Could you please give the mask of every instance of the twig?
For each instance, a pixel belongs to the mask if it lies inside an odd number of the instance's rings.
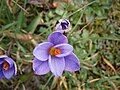
[[[88,23],[84,26],[82,27],[83,28],[78,31],[75,33],[81,32],[81,34],[84,29],[85,28],[92,22],[90,22]]]
[[[18,4],[13,0],[11,1],[14,3],[26,13],[29,14],[25,9]]]
[[[80,11],[86,7],[96,2],[97,1],[92,1],[94,2],[91,2],[85,5],[81,8],[77,10],[68,16],[69,17]]]

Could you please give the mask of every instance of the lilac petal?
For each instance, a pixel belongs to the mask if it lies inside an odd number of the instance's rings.
[[[0,79],[2,79],[4,75],[3,74],[2,69],[2,65],[0,65]]]
[[[36,58],[34,58],[33,63],[33,69],[35,73],[35,74],[39,75],[43,75],[49,72],[50,70],[48,63],[48,61],[41,61]]]
[[[33,55],[38,59],[42,61],[46,61],[49,57],[49,50],[51,46],[52,48],[53,44],[49,42],[45,42],[43,43],[42,43],[36,46],[34,50],[33,51]]]
[[[4,58],[0,58],[0,64],[2,64],[4,62]]]
[[[0,72],[0,78],[1,80],[4,76],[1,70]]]
[[[14,61],[14,66],[13,66],[15,70],[14,74],[16,75],[17,73],[17,66],[15,62]]]
[[[54,44],[55,45],[64,43],[68,43],[67,37],[61,33],[59,32],[55,32],[51,34],[48,36],[48,41]]]
[[[1,65],[4,61],[4,58],[9,57],[5,55],[1,55],[0,58],[0,63]]]
[[[61,31],[63,34],[64,30],[62,28],[62,27],[61,23],[58,23],[55,28],[56,31]]]
[[[57,57],[53,57],[49,56],[49,66],[51,71],[56,77],[61,76],[64,70],[65,66],[65,61],[63,57],[59,58]]]
[[[72,53],[73,49],[73,47],[71,45],[67,44],[60,44],[53,47],[57,48],[61,50],[61,54],[55,56],[59,57],[63,57],[68,55]]]
[[[12,59],[8,57],[6,57],[5,60],[6,61],[9,63],[11,69],[11,67],[12,67],[14,63],[13,59]]]
[[[4,69],[2,70],[4,75],[7,79],[9,79],[14,75],[15,69],[14,67],[9,68],[11,69],[5,70]]]
[[[74,53],[71,53],[71,54],[65,57],[65,70],[68,71],[72,72],[77,71],[80,69],[79,59],[77,57]]]
[[[9,57],[6,55],[0,55],[0,59],[3,58]]]

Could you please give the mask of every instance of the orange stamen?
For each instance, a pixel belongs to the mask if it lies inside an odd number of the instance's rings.
[[[53,56],[61,54],[61,50],[57,48],[52,47],[52,49],[51,47],[49,52],[50,54],[51,55]]]
[[[4,63],[3,61],[3,68],[4,70],[8,70],[9,68],[9,63],[5,61]]]
[[[54,51],[54,55],[56,55],[61,54],[61,50],[56,48]]]

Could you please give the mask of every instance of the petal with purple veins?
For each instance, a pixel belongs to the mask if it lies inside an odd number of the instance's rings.
[[[68,28],[68,23],[62,22],[61,23],[62,29],[64,30]]]
[[[58,23],[55,28],[56,31],[62,31],[63,34],[64,30],[62,28],[61,23]]]
[[[49,57],[49,50],[51,46],[52,48],[53,44],[49,42],[45,42],[43,43],[42,43],[36,46],[34,50],[33,51],[33,55],[38,59],[42,61],[46,61]]]
[[[14,62],[11,58],[7,57],[6,56],[5,61],[7,61],[9,64],[11,69],[12,65],[13,67]]]
[[[71,53],[71,54],[65,57],[65,70],[68,71],[72,72],[77,71],[80,69],[79,59],[77,57],[74,53]]]
[[[56,77],[61,76],[64,70],[65,66],[65,61],[63,57],[60,58],[56,57],[49,56],[49,66],[51,71]]]
[[[41,61],[36,58],[34,58],[33,63],[33,69],[35,73],[35,74],[39,75],[43,75],[49,72],[50,70],[48,63],[48,59],[47,61]]]
[[[15,72],[15,68],[13,67],[9,68],[11,69],[5,70],[3,68],[2,72],[3,70],[3,75],[8,79],[9,79],[13,76]]]
[[[48,36],[48,41],[54,44],[55,45],[64,43],[68,43],[67,37],[61,33],[59,32],[55,32],[51,34]]]
[[[56,57],[63,57],[68,55],[72,53],[73,49],[73,47],[71,45],[67,44],[60,44],[53,47],[57,48],[61,50],[61,54],[56,55]]]

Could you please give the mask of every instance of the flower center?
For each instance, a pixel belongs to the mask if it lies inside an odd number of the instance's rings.
[[[50,47],[49,54],[53,56],[60,54],[61,54],[61,50],[57,48],[52,47],[51,49]]]
[[[3,61],[3,68],[4,70],[8,70],[9,68],[9,63],[5,61],[4,63]]]

